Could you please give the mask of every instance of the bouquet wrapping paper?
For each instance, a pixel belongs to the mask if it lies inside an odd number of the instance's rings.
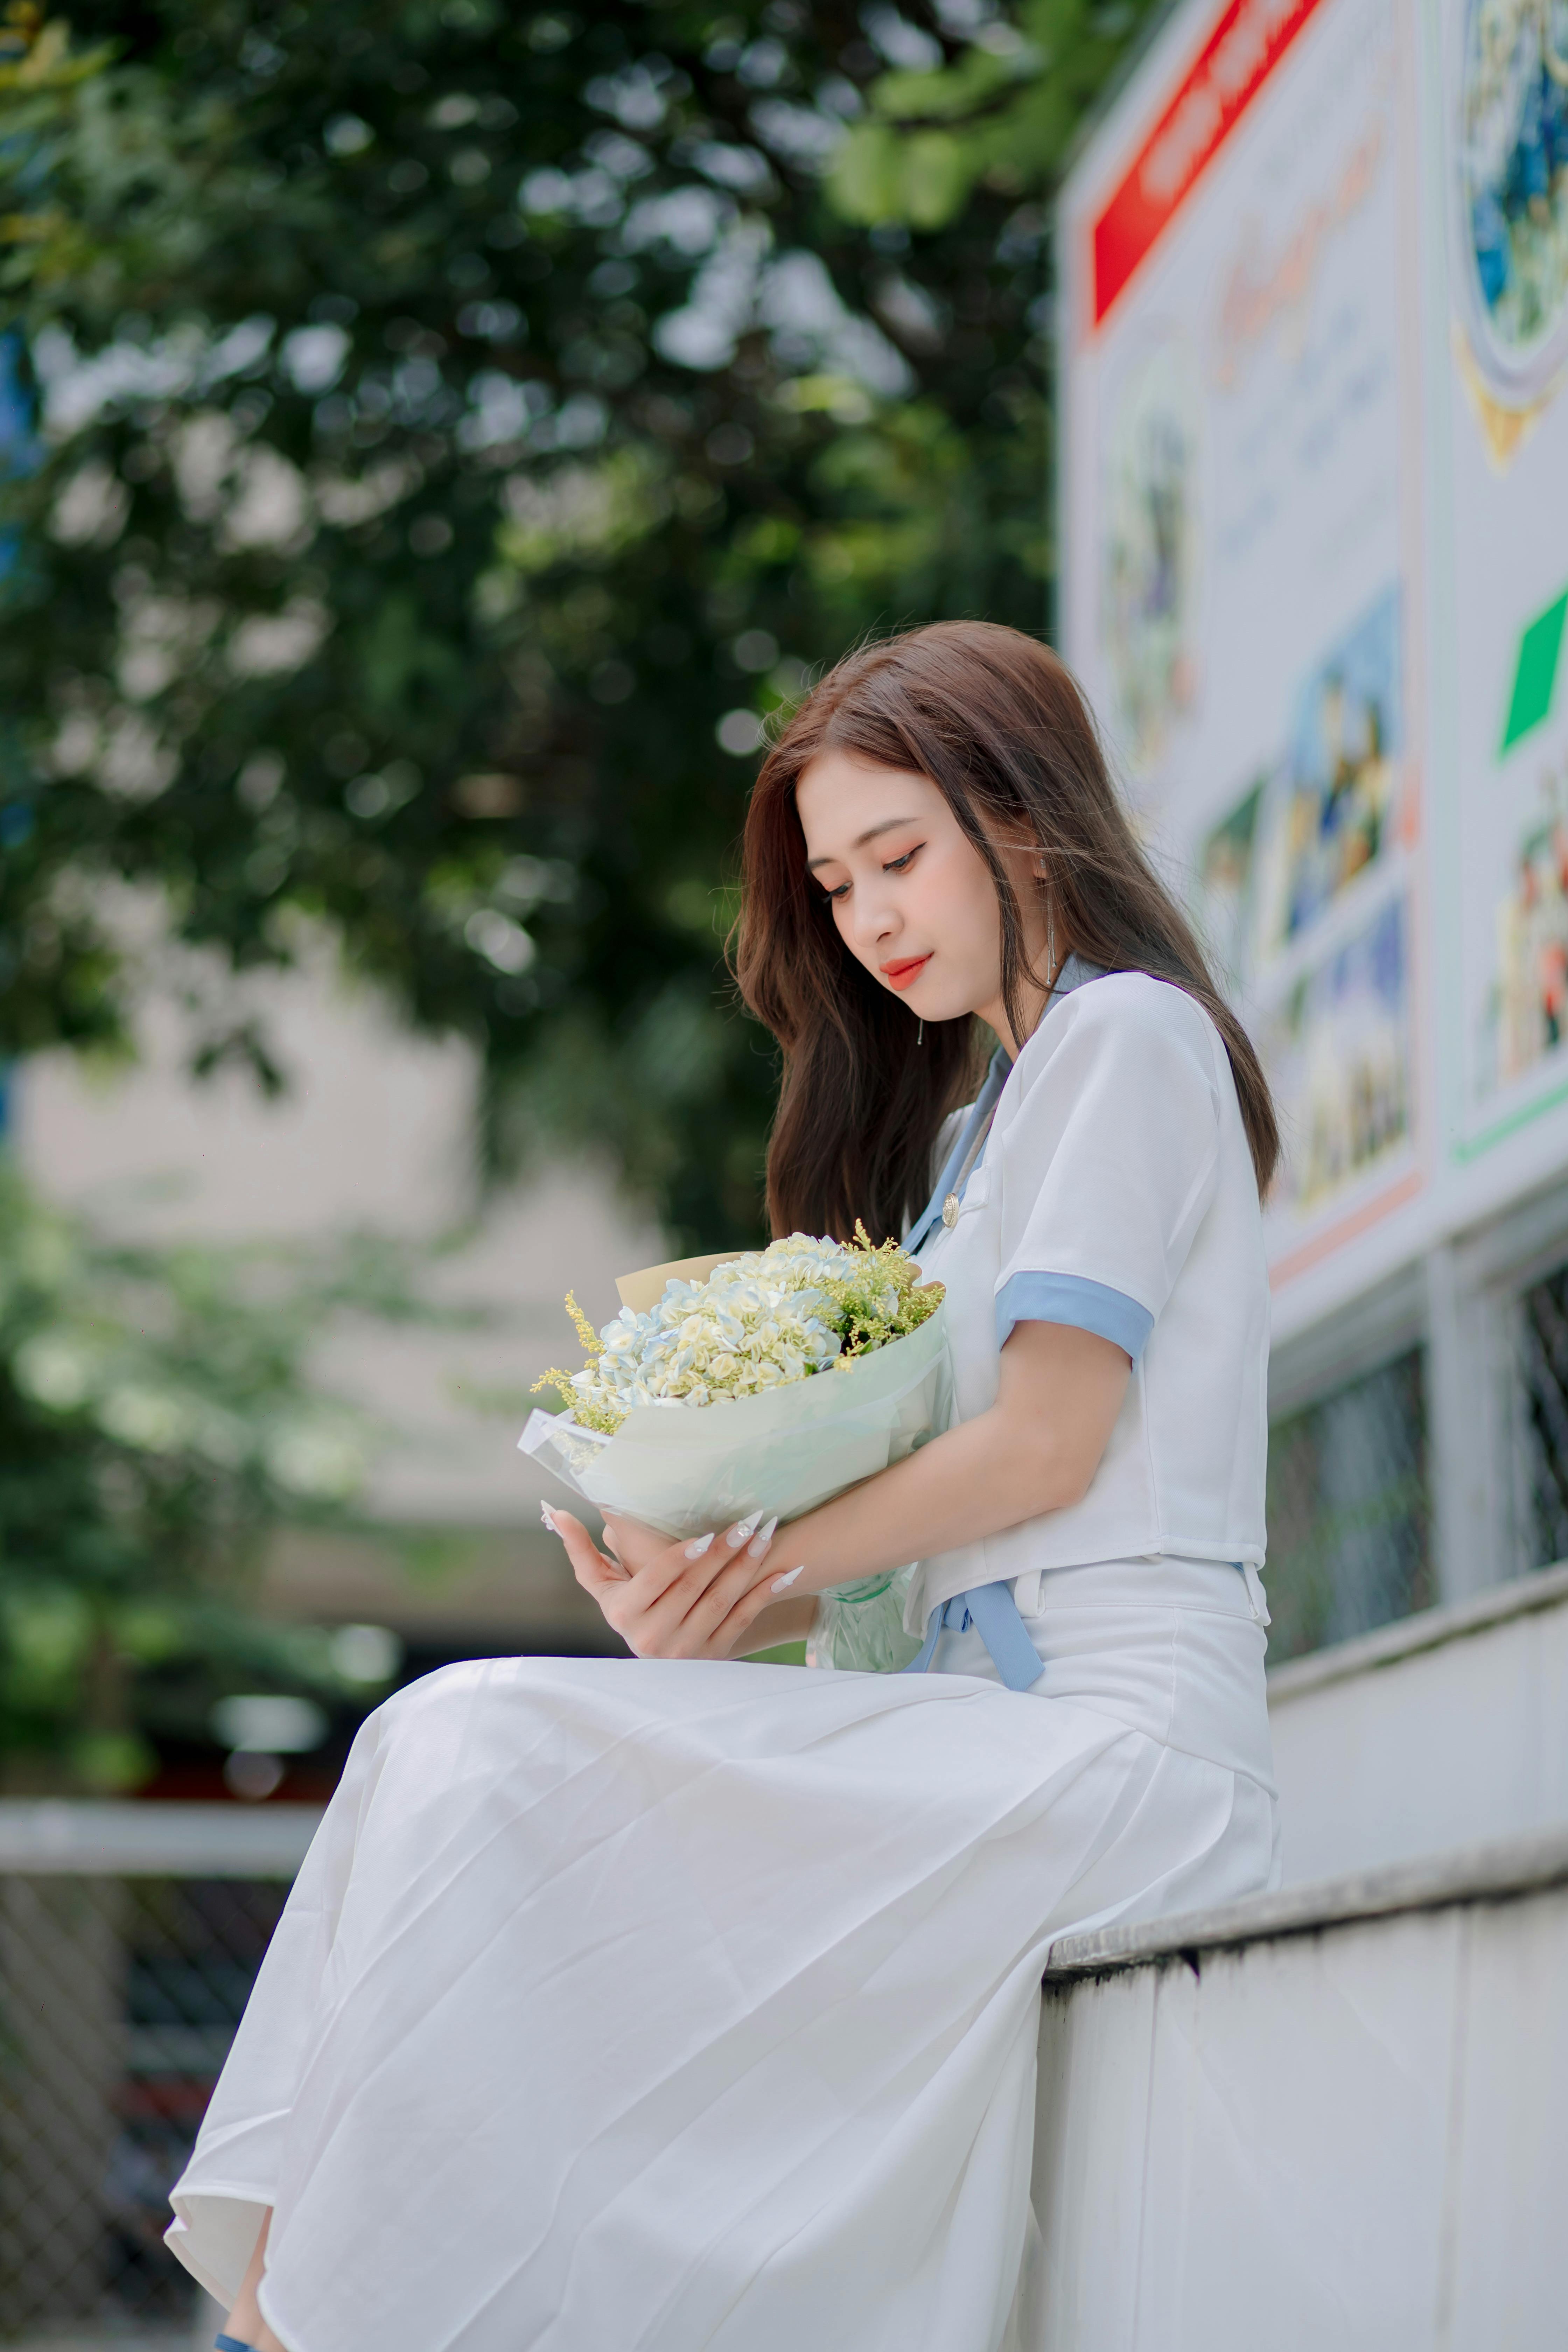
[[[755,1510],[787,1522],[901,1458],[948,1424],[952,1399],[944,1303],[916,1331],[844,1364],[760,1394],[722,1400],[697,1410],[658,1405],[635,1406],[611,1436],[586,1429],[562,1413],[532,1412],[518,1444],[600,1512],[625,1513],[676,1540],[720,1528]],[[773,1552],[784,1570],[788,1542],[782,1528]]]

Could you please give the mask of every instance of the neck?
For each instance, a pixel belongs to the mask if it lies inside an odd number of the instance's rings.
[[[1026,977],[1020,989],[1017,1008],[1022,1034],[1016,1036],[1007,1014],[1005,1002],[999,988],[993,1001],[974,1008],[976,1014],[993,1029],[1011,1061],[1016,1060],[1022,1047],[1037,1027],[1071,951],[1068,948],[1048,968],[1048,978],[1043,984],[1039,979]]]

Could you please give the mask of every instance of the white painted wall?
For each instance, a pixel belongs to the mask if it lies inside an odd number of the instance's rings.
[[[1034,2200],[1044,2239],[1040,2306],[1027,2336],[1029,2352],[1558,2352],[1568,2336],[1563,2284],[1561,2191],[1568,2154],[1568,1893],[1562,1885],[1515,1900],[1433,1907],[1197,1954],[1197,1969],[1180,1956],[1047,1988],[1042,2026]]]
[[[1285,1882],[1299,1884],[1568,1823],[1568,1570],[1524,1578],[1466,1603],[1429,1612],[1365,1639],[1284,1667],[1270,1677],[1270,1716],[1283,1818]]]

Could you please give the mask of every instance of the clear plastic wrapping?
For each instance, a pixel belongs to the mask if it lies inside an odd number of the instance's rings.
[[[917,1562],[882,1575],[826,1591],[820,1596],[806,1654],[808,1665],[852,1671],[884,1673],[901,1671],[917,1655],[921,1643],[906,1632],[903,1622],[905,1601]]]

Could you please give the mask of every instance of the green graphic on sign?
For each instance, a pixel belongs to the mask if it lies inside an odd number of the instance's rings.
[[[1526,628],[1521,640],[1511,698],[1501,748],[1504,752],[1547,717],[1552,704],[1557,666],[1568,613],[1567,592]]]

